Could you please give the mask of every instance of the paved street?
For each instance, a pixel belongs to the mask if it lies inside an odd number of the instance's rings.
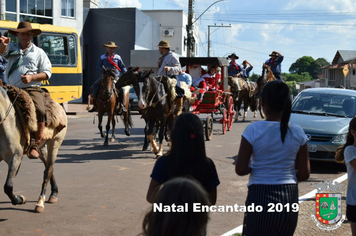
[[[41,187],[43,172],[43,164],[37,160],[31,160],[24,156],[22,165],[14,183],[14,193],[26,195],[28,202],[23,206],[13,206],[5,194],[0,192],[0,235],[122,235],[138,235],[141,231],[142,220],[150,205],[145,199],[152,169],[155,162],[154,154],[149,151],[142,152],[143,136],[143,123],[138,113],[133,114],[134,125],[129,138],[124,135],[121,119],[116,128],[116,142],[104,147],[97,128],[97,117],[93,125],[94,115],[86,113],[84,105],[72,106],[68,111],[73,111],[69,117],[69,129],[65,141],[60,149],[55,167],[55,174],[59,188],[59,201],[55,204],[46,204],[44,213],[38,214],[33,212]],[[233,124],[232,131],[222,135],[221,126],[217,121],[214,125],[214,134],[212,140],[206,142],[207,155],[212,158],[216,166],[221,183],[218,188],[218,199],[216,205],[244,205],[248,177],[238,177],[234,172],[233,159],[237,154],[241,133],[248,124],[259,119],[252,119],[250,112],[245,123],[237,122]],[[310,200],[302,203],[297,231],[295,235],[350,235],[349,223],[344,223],[340,228],[330,233],[317,228],[311,218],[315,208],[315,200]],[[345,174],[345,169],[341,166],[330,163],[313,163],[313,172],[309,180],[299,185],[301,196],[315,189],[313,185],[322,181],[335,179]],[[242,224],[243,213],[211,213],[208,228],[208,235],[221,235]],[[7,168],[6,163],[0,162],[0,183],[5,183]],[[345,185],[341,196],[345,198]]]

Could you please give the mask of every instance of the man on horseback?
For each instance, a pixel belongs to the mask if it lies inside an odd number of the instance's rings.
[[[34,135],[34,141],[28,154],[29,158],[39,158],[38,148],[43,137],[43,133],[47,119],[45,108],[44,91],[40,88],[41,84],[41,81],[48,80],[51,76],[51,63],[47,55],[43,50],[32,43],[32,38],[41,34],[42,33],[40,29],[32,29],[30,22],[20,22],[16,30],[7,30],[11,34],[17,36],[19,42],[15,43],[10,43],[11,39],[1,35],[0,42],[0,55],[8,59],[8,66],[5,75],[5,83],[19,87],[28,92],[28,93],[33,100],[36,110],[37,124],[38,128]]]
[[[243,68],[242,66],[242,71],[240,72],[241,76],[246,82],[248,86],[250,91],[251,91],[251,88],[250,83],[248,79],[250,75],[251,70],[253,69],[253,65],[246,60],[244,60],[242,64]]]
[[[271,69],[274,75],[277,80],[282,80],[283,82],[283,79],[281,75],[281,64],[284,58],[284,57],[280,52],[274,51],[268,56],[270,56],[270,60],[269,58],[265,63],[266,65],[270,66]]]
[[[170,50],[170,46],[168,41],[163,40],[161,41],[160,41],[158,45],[159,51],[162,56],[159,58],[158,63],[158,76],[167,76],[173,78],[177,78],[181,72],[181,65],[179,61],[179,57],[175,53]],[[175,86],[176,94],[176,98],[174,102],[176,106],[177,112],[177,116],[178,116],[182,113],[183,107],[184,89],[183,89],[178,85],[179,83]]]
[[[101,74],[103,71],[103,66],[106,68],[115,68],[115,73],[116,77],[115,82],[118,80],[120,75],[124,74],[127,70],[125,65],[122,59],[119,55],[115,53],[115,49],[119,47],[115,44],[115,42],[110,41],[102,46],[107,48],[107,53],[101,55],[97,63],[97,69]],[[96,103],[96,99],[100,88],[101,78],[100,78],[96,80],[92,86],[91,90],[92,90],[93,105],[92,109],[87,112],[92,112],[97,111]]]

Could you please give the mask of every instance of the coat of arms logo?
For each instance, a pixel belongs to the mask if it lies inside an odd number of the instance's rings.
[[[341,202],[341,193],[339,193],[343,185],[337,182],[331,182],[327,181],[323,182],[314,185],[317,190],[316,196],[315,215],[312,214],[312,218],[318,227],[325,230],[333,230],[339,228],[345,219],[345,215],[342,215]]]

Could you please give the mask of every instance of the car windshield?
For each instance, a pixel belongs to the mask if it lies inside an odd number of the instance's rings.
[[[309,114],[326,116],[349,117],[355,117],[355,102],[356,98],[354,96],[335,94],[317,93],[305,93],[300,93],[292,103],[292,113],[302,113]]]

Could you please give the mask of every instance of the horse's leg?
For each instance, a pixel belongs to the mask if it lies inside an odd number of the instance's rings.
[[[98,111],[98,128],[100,132],[101,137],[104,138],[104,133],[103,135],[102,127],[103,113],[100,111]]]
[[[261,118],[264,119],[265,118],[263,113],[262,110],[261,99],[259,99],[258,104],[258,110],[259,108]]]
[[[149,145],[148,134],[148,122],[146,118],[145,120],[144,135],[144,143],[142,151],[146,151],[147,150]]]
[[[148,139],[149,139],[153,149],[154,153],[157,154],[158,152],[157,144],[153,134],[154,127],[156,122],[155,121],[155,120],[151,118],[152,119],[148,119],[148,125],[147,123],[148,127],[147,133]]]
[[[123,113],[124,119],[125,130],[125,134],[128,136],[130,136],[130,132],[129,127],[132,126],[132,121],[130,108],[129,103],[129,94],[127,91],[127,93],[124,100],[124,106],[125,108]]]
[[[243,98],[244,102],[244,112],[242,121],[245,122],[247,114],[248,106],[248,99],[249,91],[247,91],[249,90],[245,91],[246,95],[244,95],[244,100]]]
[[[108,145],[108,136],[110,129],[110,123],[113,117],[113,115],[110,111],[108,114],[108,117],[106,127],[106,133],[105,140],[103,145],[106,146]]]
[[[234,121],[238,121],[239,112],[241,108],[242,100],[243,99],[239,96],[236,107],[236,112]],[[240,93],[241,95],[241,92]]]
[[[6,181],[4,187],[4,191],[6,195],[10,198],[12,204],[15,205],[25,204],[27,200],[26,199],[23,195],[19,195],[15,196],[13,193],[13,183],[14,179],[18,172],[20,167],[22,158],[22,153],[21,155],[17,155],[15,154],[10,160],[8,163],[8,173]]]
[[[257,110],[255,110],[254,113],[253,118],[257,118]]]
[[[111,121],[112,125],[112,136],[110,140],[111,142],[115,142],[115,125],[116,127],[115,114],[114,116],[115,112],[115,109],[113,109],[112,112],[112,117]]]
[[[166,127],[166,120],[163,114],[163,118],[160,119],[160,123],[159,138],[159,148],[157,154],[156,152],[156,157],[159,157],[163,155],[163,140]]]

